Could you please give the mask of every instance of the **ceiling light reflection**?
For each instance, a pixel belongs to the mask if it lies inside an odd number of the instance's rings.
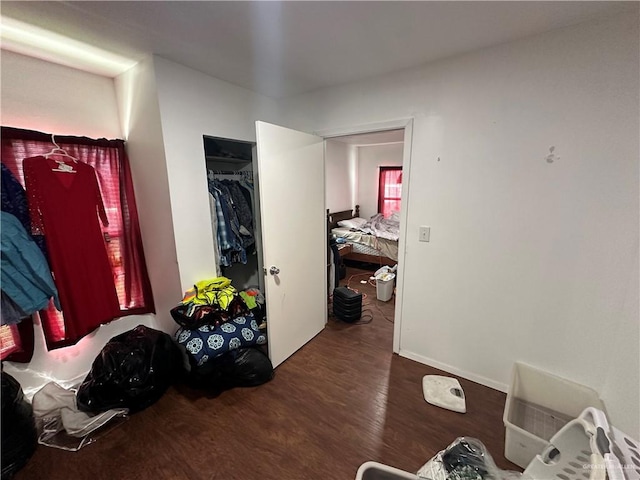
[[[96,74],[113,78],[134,66],[138,62],[67,37],[2,15],[0,19],[0,36],[2,49],[29,56]]]

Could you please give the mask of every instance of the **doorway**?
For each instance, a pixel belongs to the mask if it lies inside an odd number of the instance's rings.
[[[409,155],[405,150],[405,137],[407,133],[405,127],[343,135],[325,136],[325,163],[326,207],[328,212],[347,212],[334,218],[343,218],[351,210],[353,216],[371,222],[364,227],[375,235],[359,233],[348,219],[336,228],[333,215],[329,216],[328,233],[332,241],[345,241],[338,245],[339,259],[333,262],[334,272],[329,273],[330,294],[334,286],[345,287],[363,294],[362,318],[359,323],[368,323],[374,318],[394,323],[401,306],[397,303],[401,296],[398,290],[401,282],[396,282],[401,269],[400,236],[404,222],[402,222],[403,176],[404,158]],[[377,289],[375,277],[382,267],[390,269],[385,280],[379,281]],[[397,352],[396,339],[399,335],[399,325],[393,327],[393,351]]]
[[[327,325],[327,277],[308,274],[327,269],[327,255],[316,253],[327,249],[326,195],[324,178],[326,173],[325,152],[327,138],[399,129],[403,131],[405,145],[411,145],[412,119],[379,124],[360,129],[353,129],[321,134],[310,134],[260,121],[256,122],[258,181],[260,193],[260,210],[267,307],[270,358],[275,367],[321,331]],[[392,350],[399,354],[402,302],[402,289],[403,263],[407,208],[405,204],[401,206],[394,314]],[[409,148],[403,148],[403,165],[407,170],[401,189],[403,198],[407,198],[410,154]],[[269,184],[278,188],[264,188]]]

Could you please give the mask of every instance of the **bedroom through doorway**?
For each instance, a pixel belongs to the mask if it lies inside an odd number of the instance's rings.
[[[351,324],[333,315],[332,296],[335,287],[345,287],[362,295],[362,316],[351,325],[367,325],[367,332],[378,338],[378,344],[388,345],[388,350],[393,350],[394,325],[396,314],[397,285],[401,223],[403,165],[405,136],[405,128],[395,129],[325,138],[325,172],[327,223],[330,247],[328,251],[329,327],[348,328]]]

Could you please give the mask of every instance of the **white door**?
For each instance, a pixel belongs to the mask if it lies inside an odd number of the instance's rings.
[[[256,122],[257,138],[257,158],[262,238],[263,265],[266,270],[265,287],[267,316],[269,355],[274,367],[280,364],[321,331],[327,322],[327,289],[326,280],[327,248],[324,177],[324,140],[320,137],[262,122]]]

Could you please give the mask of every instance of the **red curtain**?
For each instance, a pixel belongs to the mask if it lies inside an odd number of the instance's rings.
[[[60,136],[55,135],[55,142],[70,155],[92,166],[96,172],[109,224],[105,231],[108,235],[107,248],[116,286],[122,316],[136,314],[155,313],[155,309],[143,251],[130,169],[123,140],[91,139],[86,137]],[[22,164],[23,159],[48,153],[55,147],[52,134],[6,127],[1,128],[1,161],[24,187]],[[51,350],[74,344],[80,339],[70,339],[65,336],[63,316],[50,303],[49,308],[40,313],[47,346]],[[25,341],[18,328],[10,329],[3,326],[0,337],[2,341],[0,355],[3,359],[12,351],[25,351],[33,341]],[[20,361],[14,354],[10,360]]]
[[[402,180],[402,167],[380,167],[379,180],[378,203],[378,212],[383,214],[386,219],[395,211],[400,211],[401,202]]]

